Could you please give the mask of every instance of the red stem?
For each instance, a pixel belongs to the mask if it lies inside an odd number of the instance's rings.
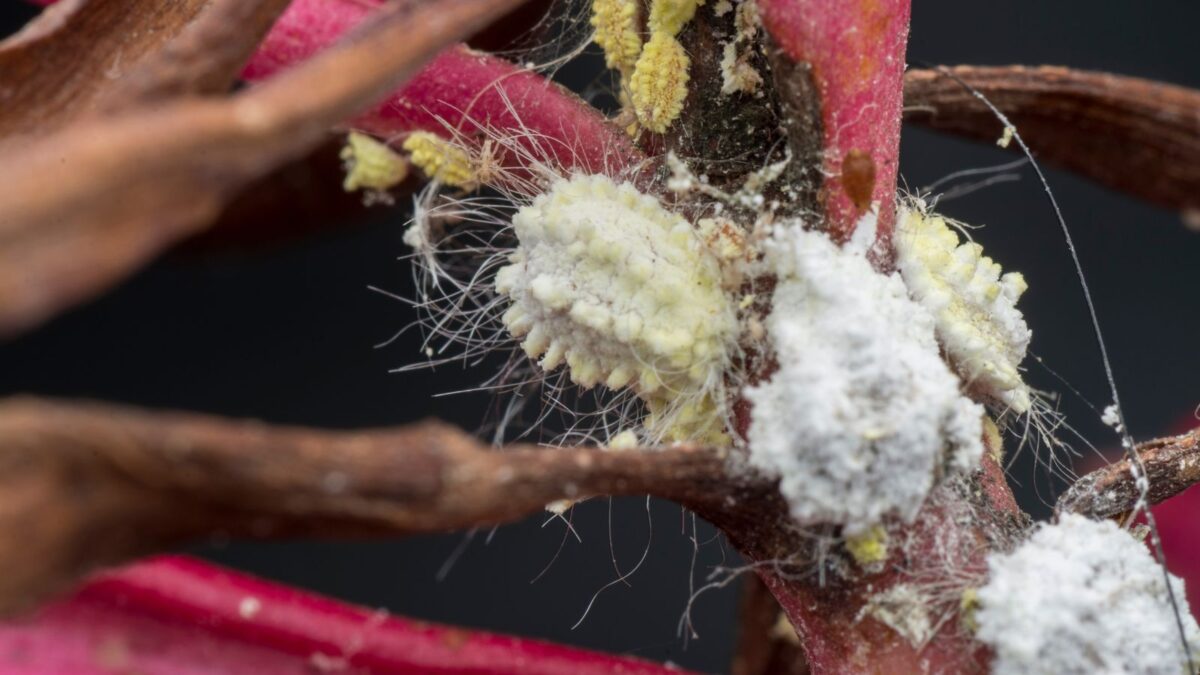
[[[880,238],[890,237],[894,214],[906,46],[910,14],[910,0],[757,0],[764,25],[786,56],[798,63],[808,63],[820,99],[824,172],[823,198],[831,229],[842,237],[849,235],[862,212],[873,204],[878,205]]]
[[[141,672],[168,675],[249,675],[322,672],[423,673],[587,675],[617,672],[650,675],[678,674],[685,672],[643,661],[514,637],[425,623],[348,605],[187,558],[167,556],[153,559],[96,577],[69,599],[44,607],[31,619],[0,624],[0,671],[8,675],[62,673],[105,675],[115,672]]]
[[[459,45],[443,52],[390,98],[353,121],[352,125],[386,138],[419,129],[444,133],[447,126],[470,134],[484,128],[501,132],[507,137],[518,136],[538,155],[549,155],[563,168],[617,174],[642,160],[628,138],[577,96],[534,72],[522,69],[507,61]],[[309,58],[360,24],[380,3],[376,0],[294,0],[278,21],[244,71],[246,80],[261,80]]]
[[[760,567],[758,573],[797,631],[812,674],[854,675],[859,673],[986,672],[990,653],[981,643],[974,641],[959,617],[961,594],[973,579],[982,580],[986,573],[986,555],[996,543],[1009,540],[1015,528],[1024,527],[1022,517],[998,463],[988,455],[972,487],[970,501],[948,483],[936,488],[912,525],[890,534],[890,555],[882,572],[870,575],[857,569],[854,577],[843,580],[831,574],[823,587],[815,578],[802,579],[780,574],[772,566]],[[927,594],[931,588],[942,594],[907,608],[923,614],[936,631],[926,644],[914,645],[865,609],[871,601],[905,583]],[[749,557],[759,559],[766,557],[751,549]]]
[[[387,138],[422,129],[444,134],[448,126],[470,135],[486,129],[520,139],[526,149],[563,169],[617,175],[636,167],[644,158],[625,134],[608,122],[600,113],[571,92],[536,73],[519,67],[505,60],[458,45],[444,51],[390,97],[353,120],[348,125]],[[244,80],[260,81],[298,64],[339,40],[367,20],[383,0],[292,0],[243,71]],[[35,4],[50,5],[57,0],[29,0]]]

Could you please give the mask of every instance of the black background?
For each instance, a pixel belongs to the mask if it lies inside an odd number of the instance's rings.
[[[402,208],[261,253],[167,257],[108,294],[7,345],[0,352],[0,391],[93,397],[163,408],[179,408],[338,428],[397,424],[433,414],[474,428],[489,400],[486,394],[434,399],[433,394],[476,384],[488,374],[453,368],[399,375],[387,371],[419,357],[411,340],[373,349],[412,318],[406,306],[366,289],[369,284],[404,293],[411,283],[400,237],[405,218]],[[552,559],[564,537],[563,523],[540,518],[474,536],[444,580],[436,580],[437,571],[465,539],[459,534],[361,543],[212,543],[192,550],[204,557],[286,582],[406,615],[626,652],[709,671],[726,670],[735,632],[733,587],[700,596],[693,614],[700,637],[685,644],[675,630],[687,603],[693,552],[690,523],[673,504],[653,505],[651,553],[628,587],[616,585],[600,596],[585,623],[571,631],[594,592],[614,578],[604,500],[577,508],[573,523],[583,542],[568,538],[550,569],[536,584],[529,583]],[[1166,432],[1200,404],[1200,327],[1198,270],[1200,233],[1187,230],[1177,214],[1143,204],[1053,170],[1049,177],[1074,231],[1095,296],[1134,435],[1141,439]],[[1200,25],[1200,3],[1185,0],[1144,2],[915,0],[909,56],[914,60],[948,63],[1070,65],[1200,86],[1195,27]],[[974,235],[1006,269],[1022,270],[1031,286],[1021,305],[1035,331],[1033,350],[1100,408],[1110,402],[1082,300],[1063,242],[1040,189],[1026,170],[1019,182],[1003,183],[941,205],[943,212],[987,227]],[[1004,162],[1012,157],[998,149],[905,129],[901,167],[908,186],[922,186],[955,170]],[[623,570],[638,560],[650,535],[643,500],[617,500],[613,509],[614,550]],[[1037,515],[1057,488],[1026,458],[1013,469],[1021,501]],[[1102,449],[1115,444],[1088,407],[1069,394],[1063,404],[1072,424]],[[722,559],[737,561],[702,523],[695,585]],[[2,9],[3,31],[12,32],[35,12],[10,1]],[[588,82],[599,62],[593,57],[561,74],[568,83]],[[1030,361],[1030,378],[1044,389],[1066,392],[1063,386]]]

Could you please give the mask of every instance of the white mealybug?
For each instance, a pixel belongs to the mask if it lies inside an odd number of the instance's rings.
[[[1149,675],[1174,675],[1187,671],[1188,656],[1181,649],[1179,631],[1161,568],[1142,543],[1110,521],[1093,521],[1079,515],[1066,514],[1056,523],[1043,525],[1011,553],[990,555],[988,562],[989,579],[976,593],[979,605],[974,616],[978,638],[995,650],[992,672],[998,675],[1023,674],[1083,675],[1087,673],[1143,673]],[[1182,581],[1172,575],[1171,581],[1187,640],[1194,657],[1200,653],[1200,629],[1187,606]]]
[[[1032,395],[1019,370],[1020,363],[1024,360],[1032,335],[1016,303],[1027,287],[1023,275],[1014,271],[1002,275],[1000,266],[982,253],[982,247],[974,242],[960,243],[958,235],[943,217],[925,212],[920,205],[902,207],[898,210],[896,232],[894,239],[898,267],[913,298],[934,316],[938,339],[955,368],[973,390],[1004,405],[1013,412],[1023,415],[1032,409]]]
[[[982,407],[963,396],[959,380],[941,358],[934,335],[934,321],[926,310],[909,298],[900,276],[879,274],[865,256],[875,236],[873,216],[860,222],[851,243],[839,248],[823,233],[805,230],[797,223],[781,223],[765,245],[765,262],[778,279],[765,327],[778,367],[768,380],[745,390],[753,409],[748,441],[750,464],[781,477],[780,488],[798,522],[840,524],[851,537],[865,532],[888,516],[913,519],[939,474],[946,469],[969,470],[976,466],[982,453]]]
[[[519,245],[496,275],[495,289],[512,302],[503,316],[504,325],[542,369],[549,372],[566,363],[572,381],[586,388],[601,384],[615,390],[630,388],[649,405],[647,428],[651,440],[715,440],[724,435],[722,383],[739,330],[735,303],[722,286],[723,275],[719,258],[709,251],[694,225],[629,184],[618,184],[603,174],[560,179],[515,214],[512,223]]]

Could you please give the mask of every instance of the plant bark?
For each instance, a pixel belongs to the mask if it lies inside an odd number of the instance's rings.
[[[1200,206],[1200,91],[1138,78],[1052,66],[952,66],[946,70],[984,95],[1014,123],[1025,140],[1040,159],[1090,178],[1106,186],[1161,205],[1193,214]],[[960,83],[936,70],[911,70],[905,75],[905,120],[930,128],[994,143],[1002,136],[1003,126],[985,106]],[[1018,151],[1014,143],[1008,150]]]
[[[62,589],[92,569],[214,534],[255,537],[392,535],[453,530],[511,522],[542,509],[552,501],[602,495],[657,495],[710,514],[742,503],[747,509],[775,489],[773,481],[729,470],[724,454],[692,446],[642,452],[545,448],[518,444],[497,452],[464,432],[431,421],[402,428],[339,432],[230,420],[198,414],[151,412],[115,405],[16,398],[0,401],[0,556],[6,573],[0,583],[0,615],[21,610]]]
[[[1060,496],[1055,507],[1056,514],[1075,513],[1094,518],[1115,518],[1124,516],[1137,509],[1141,494],[1135,480],[1130,460],[1126,458],[1096,470],[1082,477]],[[1182,435],[1148,441],[1138,445],[1137,451],[1145,470],[1148,486],[1146,506],[1157,504],[1181,493],[1200,481],[1200,429]]]

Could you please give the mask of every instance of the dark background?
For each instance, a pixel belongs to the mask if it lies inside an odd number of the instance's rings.
[[[419,358],[412,339],[373,349],[412,319],[406,306],[366,289],[369,284],[404,293],[411,283],[401,240],[403,209],[375,211],[369,222],[344,225],[265,252],[169,256],[96,302],[77,309],[0,349],[0,391],[101,398],[160,408],[178,408],[337,428],[398,424],[434,414],[473,429],[490,401],[485,394],[434,399],[433,394],[479,383],[488,373],[451,368],[395,376],[387,370]],[[675,630],[687,603],[693,552],[690,523],[673,504],[654,504],[650,533],[643,500],[617,500],[613,512],[614,551],[623,570],[633,566],[651,538],[650,556],[628,586],[613,586],[600,596],[585,623],[571,631],[594,593],[614,578],[604,500],[578,507],[573,523],[583,542],[568,538],[548,572],[536,583],[529,583],[551,561],[564,538],[564,523],[537,518],[468,540],[459,534],[361,543],[268,543],[214,542],[192,551],[234,567],[396,613],[631,653],[707,671],[725,670],[735,634],[735,586],[700,596],[693,614],[700,637],[685,644]],[[1187,229],[1177,214],[1140,203],[1054,170],[1050,180],[1073,228],[1099,310],[1133,433],[1141,440],[1176,428],[1200,403],[1199,233]],[[1200,86],[1195,27],[1200,24],[1200,3],[1185,0],[1152,2],[915,0],[909,58],[927,62],[1061,64]],[[1036,333],[1032,349],[1099,408],[1110,402],[1098,356],[1064,243],[1043,196],[1026,169],[1018,182],[1000,184],[942,204],[941,210],[971,223],[989,226],[975,235],[1005,268],[1024,271],[1031,287],[1021,305]],[[905,129],[901,169],[908,186],[922,186],[956,170],[1004,162],[1012,156],[990,147]],[[1027,456],[1012,470],[1023,505],[1040,516],[1056,488]],[[1069,393],[1062,402],[1072,424],[1101,449],[1116,443],[1086,404]],[[694,578],[696,587],[725,554],[723,542],[702,524]],[[9,1],[0,12],[4,33],[13,31],[35,12]],[[594,58],[561,74],[571,84],[590,81],[599,62]],[[1067,393],[1067,389],[1030,360],[1030,379],[1043,389]],[[456,564],[440,582],[437,570],[465,543]]]

